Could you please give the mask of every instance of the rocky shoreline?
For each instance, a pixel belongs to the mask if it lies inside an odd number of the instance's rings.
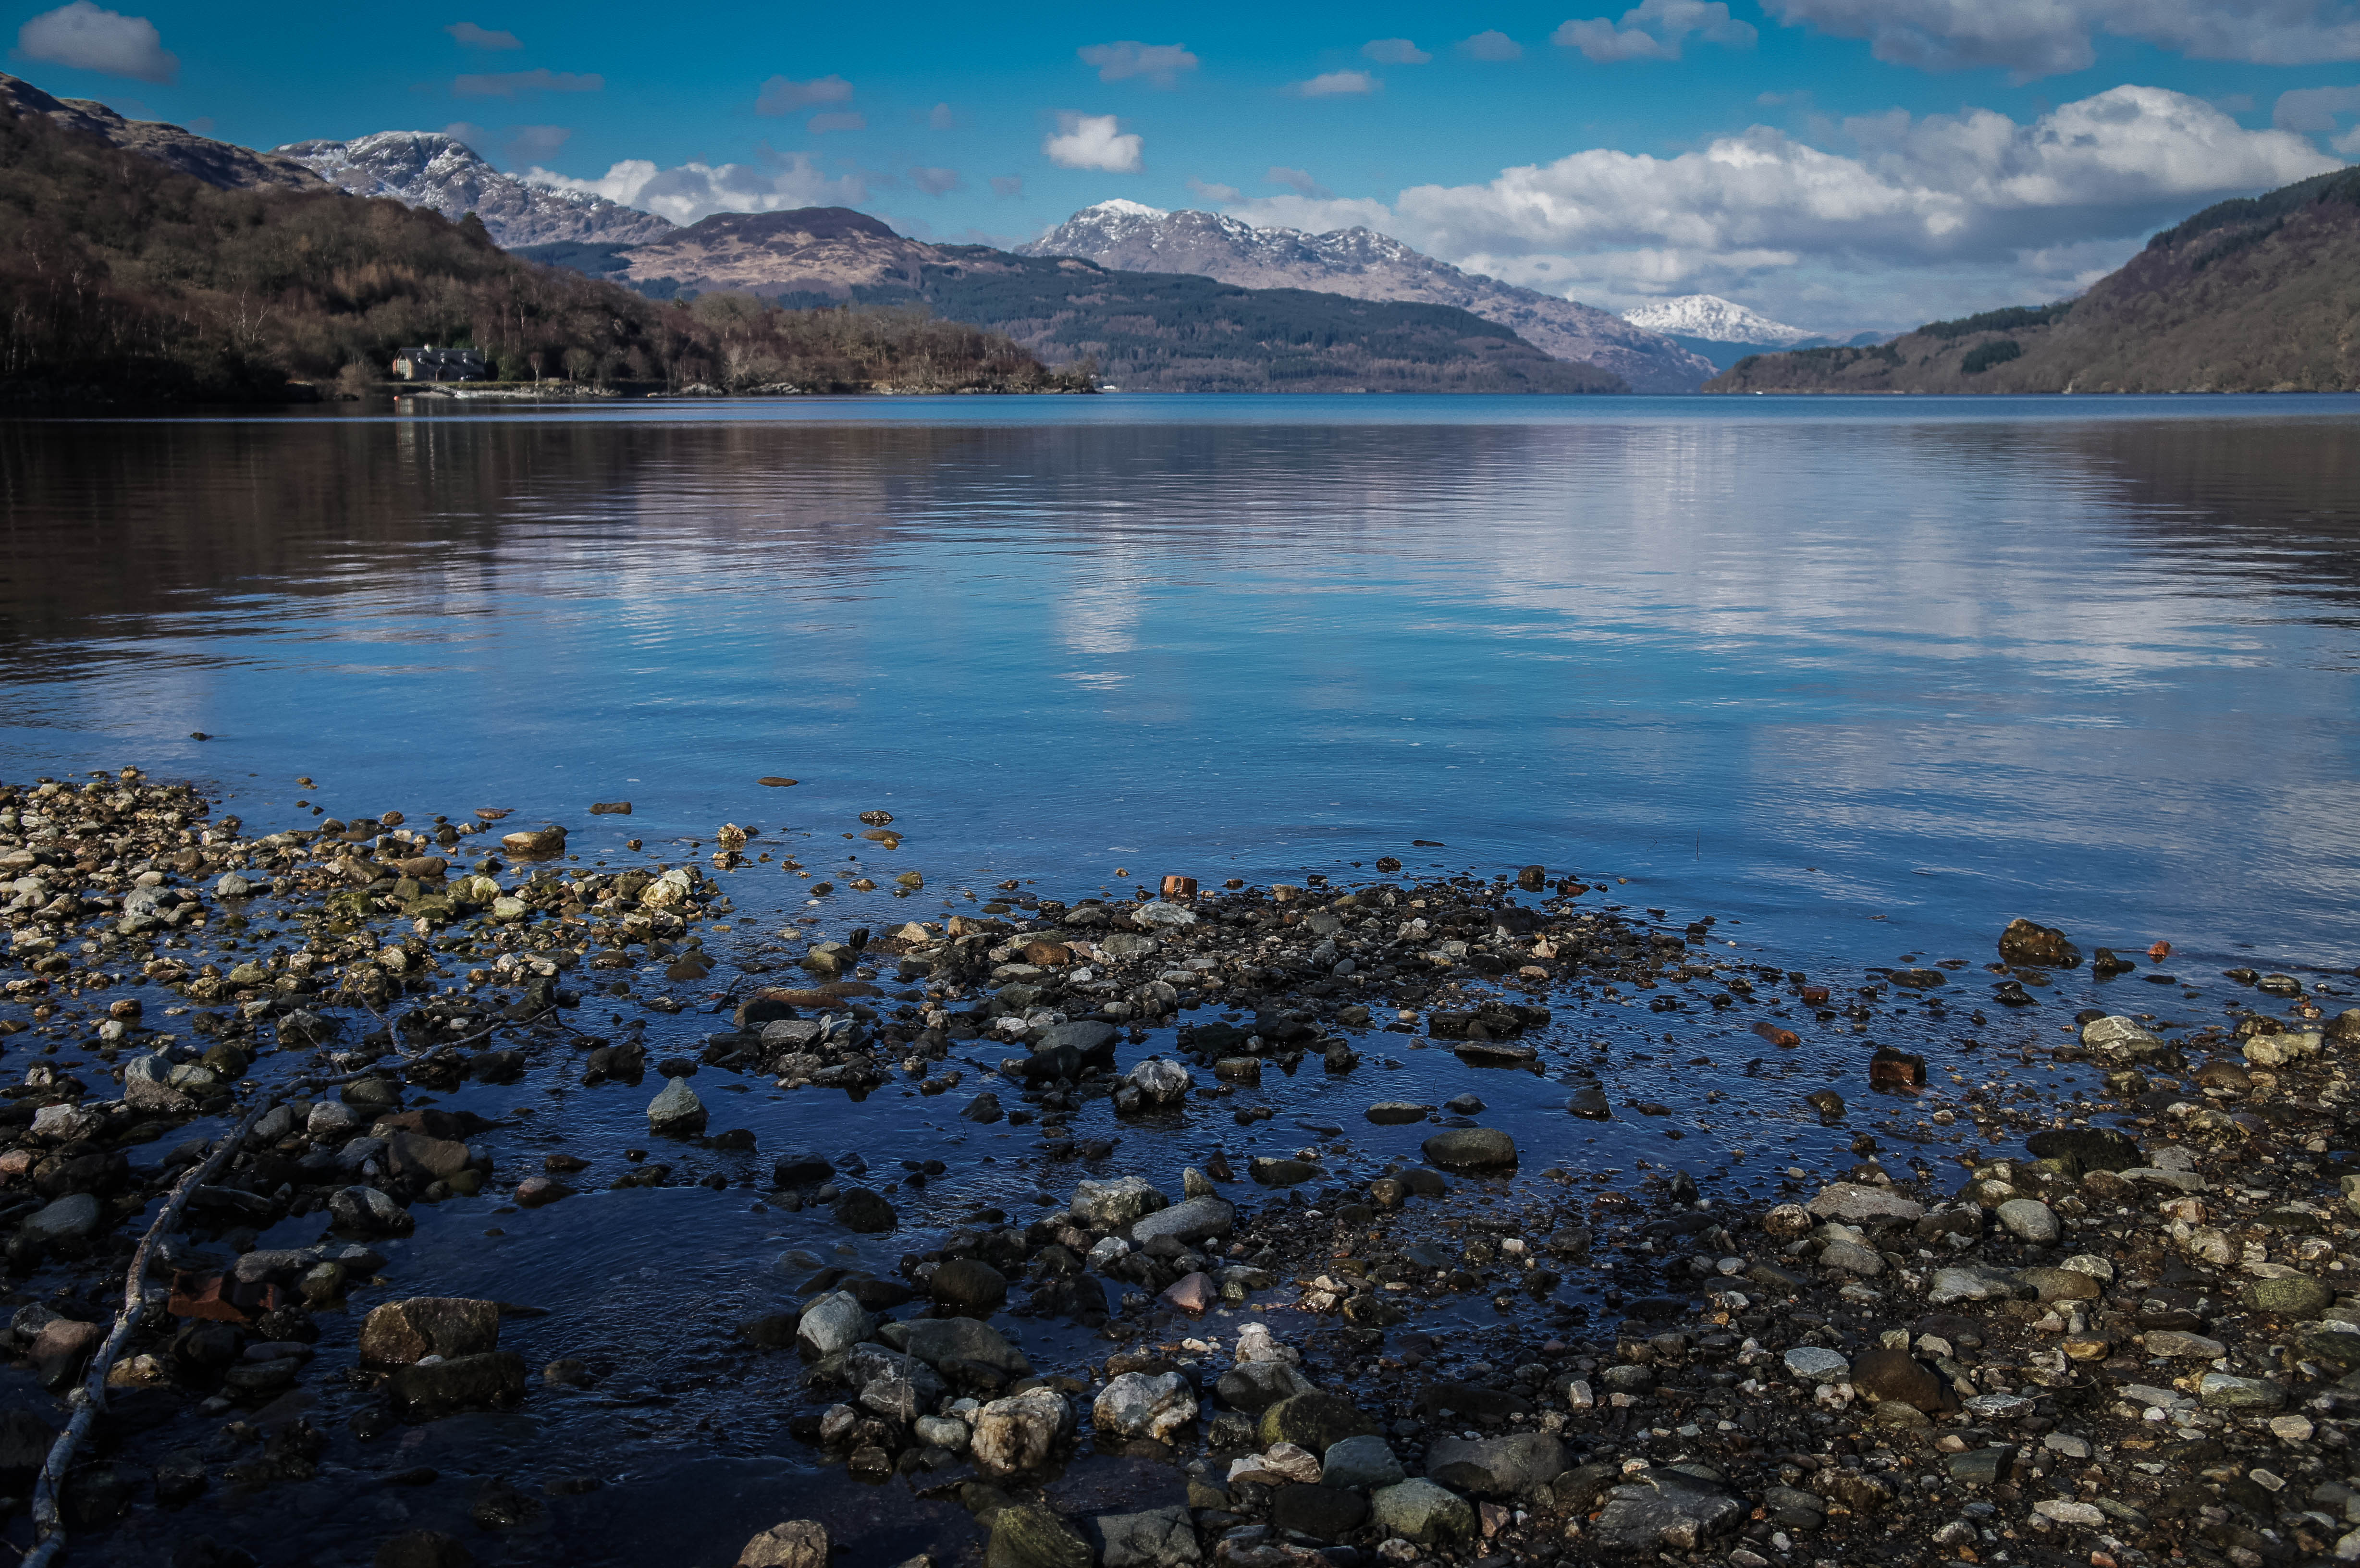
[[[67,1551],[96,1557],[168,1538],[176,1566],[309,1561],[318,1540],[388,1567],[600,1558],[563,1541],[564,1514],[632,1484],[530,1453],[464,1475],[404,1463],[420,1433],[466,1430],[491,1454],[542,1410],[645,1409],[594,1356],[523,1354],[560,1302],[454,1293],[400,1260],[413,1233],[464,1213],[495,1237],[630,1189],[705,1187],[840,1246],[780,1256],[774,1310],[710,1321],[720,1374],[778,1389],[789,1463],[940,1519],[931,1557],[1008,1568],[1568,1562],[2278,1564],[2360,1557],[2360,1478],[2346,1454],[2360,1398],[2360,1154],[2342,1058],[2360,1042],[2344,977],[2229,972],[2217,1023],[2184,1027],[2130,1007],[2089,1007],[2060,1032],[2060,978],[2085,974],[2066,935],[2020,920],[2000,938],[1987,1001],[1958,1002],[1964,961],[1872,969],[1841,987],[1734,950],[1714,926],[1612,907],[1539,866],[1436,880],[1381,861],[1369,879],[1053,900],[1011,879],[943,917],[851,925],[832,895],[921,909],[927,882],[724,825],[700,861],[581,857],[556,826],[508,832],[494,811],[411,823],[398,812],[250,836],[197,790],[124,774],[0,789],[0,878],[10,942],[1,993],[0,1213],[12,1292],[0,1487],[23,1503],[122,1292],[125,1263],[167,1192],[255,1105],[272,1104],[159,1250],[94,1432],[60,1490]],[[1601,1016],[1754,1051],[1719,1070],[1857,1162],[1781,1166],[1666,1053],[1634,1070],[1590,1034]],[[843,1149],[821,1107],[894,1098],[1022,1145],[996,1178],[1031,1210],[942,1199],[965,1175],[925,1149]],[[789,1486],[737,1560],[745,1565],[890,1563],[840,1488],[797,1510]],[[383,1505],[310,1538],[243,1529],[284,1497],[363,1486]],[[645,1108],[636,1135],[553,1143],[547,1124],[582,1097]],[[1416,1049],[1455,1056],[1470,1089],[1431,1105],[1382,1087]],[[1552,1120],[1494,1125],[1479,1089],[1551,1084]],[[727,1092],[760,1087],[797,1118],[792,1143],[743,1128]],[[2163,980],[2181,1007],[2212,994],[2098,948],[2086,976]],[[1876,1106],[1784,1082],[1827,1051]],[[1359,1095],[1362,1125],[1287,1112],[1314,1083]],[[1653,1156],[1606,1168],[1582,1149],[1637,1126]],[[871,811],[853,844],[891,856],[904,835]],[[490,1091],[541,1099],[493,1116],[462,1104]],[[1680,1164],[1684,1134],[1731,1152]]]

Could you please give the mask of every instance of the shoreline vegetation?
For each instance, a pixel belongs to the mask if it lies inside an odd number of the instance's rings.
[[[2098,948],[2085,982],[2161,981],[2056,1025],[2084,957],[2064,932],[2018,920],[1977,983],[1965,960],[1816,981],[1716,945],[1714,924],[1580,905],[1592,887],[1538,866],[1423,878],[1381,860],[1371,879],[1050,899],[1012,877],[969,911],[848,930],[792,838],[722,825],[683,863],[611,850],[586,866],[559,824],[509,828],[506,809],[413,822],[399,811],[258,833],[195,789],[122,773],[0,788],[0,871],[12,877],[0,1037],[24,1077],[0,1108],[0,1199],[18,1367],[48,1390],[0,1416],[14,1478],[56,1551],[130,1554],[165,1531],[207,1563],[255,1563],[235,1537],[279,1528],[274,1489],[399,1486],[400,1510],[300,1509],[320,1553],[396,1568],[500,1558],[503,1532],[562,1525],[609,1468],[590,1396],[635,1408],[619,1367],[527,1356],[601,1309],[519,1277],[496,1301],[447,1295],[405,1244],[442,1209],[528,1233],[551,1205],[604,1203],[627,1225],[635,1189],[700,1189],[811,1231],[901,1249],[895,1269],[785,1253],[777,1310],[722,1324],[682,1302],[720,1360],[668,1364],[669,1392],[714,1377],[782,1405],[791,1463],[881,1488],[934,1536],[926,1561],[1032,1568],[1334,1568],[1710,1554],[1740,1568],[1997,1559],[2237,1568],[2360,1552],[2347,1472],[2360,1406],[2360,1150],[2347,1127],[2360,1010],[2334,1011],[2346,979],[2240,971],[2223,1022],[2173,1022],[2196,986]],[[1747,1094],[1819,1127],[1852,1164],[1685,1167],[1670,1107],[1609,1094],[1602,1052],[1562,1037],[1595,1007],[1643,1005],[1655,1027],[1750,1019]],[[1033,1213],[917,1222],[941,1163],[836,1153],[713,1125],[729,1085],[768,1083],[794,1099],[902,1094],[1028,1140]],[[574,1411],[566,1475],[542,1487],[411,1469],[399,1433],[481,1410]],[[1292,1120],[1293,1153],[1174,1159],[1175,1135],[1218,1117],[1250,1134],[1296,1075],[1365,1087],[1369,1128],[1409,1127],[1419,1156],[1371,1166],[1343,1126]],[[818,1567],[877,1519],[844,1488],[809,1487],[796,1505],[733,1498],[740,1564]],[[570,1141],[435,1103],[472,1083],[649,1101],[637,1139],[574,1123]],[[1455,1054],[1469,1089],[1438,1106],[1385,1094],[1386,1050]],[[1500,1072],[1548,1076],[1570,1092],[1561,1116],[1502,1127],[1478,1092]],[[1841,1047],[1891,1115],[1786,1076]],[[1595,1171],[1578,1146],[1618,1122],[1655,1157]],[[756,922],[765,877],[792,914],[775,942],[724,942]],[[848,891],[917,895],[925,875],[858,871]],[[862,854],[898,854],[903,830],[867,811]],[[50,1448],[80,1384],[90,1440]],[[1026,1353],[995,1322],[1069,1324]],[[1117,1505],[1070,1481],[1125,1466]],[[135,1170],[127,1153],[209,1128]]]
[[[0,327],[0,404],[277,402],[355,395],[383,383],[397,346],[425,342],[483,348],[503,380],[760,389],[1076,392],[1094,387],[1092,365],[1052,369],[1005,336],[909,308],[782,310],[745,296],[712,296],[691,306],[662,306],[614,285],[520,260],[497,248],[479,224],[329,190],[221,189],[110,145],[0,106],[0,287],[11,302]]]

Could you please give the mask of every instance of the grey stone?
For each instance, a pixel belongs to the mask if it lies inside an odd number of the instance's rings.
[[[888,1201],[880,1194],[869,1189],[855,1187],[845,1190],[836,1200],[832,1212],[836,1223],[858,1234],[881,1234],[892,1230],[898,1224],[898,1215]]]
[[[1737,1530],[1749,1510],[1742,1500],[1713,1482],[1670,1468],[1653,1468],[1637,1473],[1612,1489],[1590,1534],[1597,1544],[1610,1551],[1637,1552],[1700,1551],[1715,1539]]]
[[[993,1400],[982,1407],[976,1419],[970,1452],[979,1470],[990,1475],[1008,1475],[1035,1471],[1047,1463],[1058,1443],[1072,1432],[1076,1420],[1066,1399],[1052,1388],[1037,1387],[1011,1397]]]
[[[1093,1429],[1101,1436],[1168,1441],[1197,1415],[1197,1400],[1188,1383],[1176,1372],[1152,1376],[1135,1371],[1117,1375],[1097,1397],[1092,1411]]]
[[[1808,1213],[1816,1218],[1856,1225],[1883,1221],[1913,1222],[1923,1216],[1923,1206],[1903,1195],[1882,1187],[1852,1182],[1835,1182],[1825,1189],[1808,1204]]]
[[[1474,1509],[1467,1501],[1430,1480],[1416,1477],[1378,1489],[1371,1496],[1371,1512],[1378,1530],[1426,1546],[1470,1539],[1475,1534],[1477,1522]]]
[[[523,1400],[526,1388],[526,1371],[522,1358],[514,1352],[497,1351],[413,1365],[395,1372],[385,1385],[394,1414],[404,1420],[427,1420],[467,1409],[508,1408]]]
[[[1051,1026],[1033,1048],[1034,1054],[1043,1054],[1068,1047],[1084,1059],[1109,1055],[1119,1031],[1113,1025],[1097,1020],[1083,1019]]]
[[[1850,1365],[1845,1356],[1830,1349],[1806,1345],[1788,1350],[1784,1356],[1784,1364],[1788,1373],[1801,1380],[1815,1383],[1843,1382],[1850,1375]]]
[[[649,1105],[647,1115],[651,1133],[666,1137],[691,1137],[702,1133],[707,1122],[707,1110],[683,1077],[668,1080],[667,1085]]]
[[[797,1329],[798,1345],[809,1355],[818,1360],[839,1353],[869,1338],[875,1332],[875,1322],[848,1291],[834,1291],[814,1299],[803,1310]]]
[[[177,1115],[195,1108],[194,1096],[172,1082],[173,1062],[161,1052],[132,1058],[124,1070],[125,1099],[133,1108]]]
[[[1126,1076],[1126,1083],[1139,1091],[1144,1102],[1156,1105],[1169,1104],[1182,1099],[1194,1085],[1193,1076],[1184,1065],[1160,1058],[1151,1058],[1138,1062]]]
[[[104,1219],[104,1207],[95,1194],[75,1193],[56,1199],[30,1215],[22,1224],[22,1235],[43,1243],[84,1238],[98,1231]]]
[[[1502,1129],[1482,1127],[1448,1127],[1426,1138],[1421,1147],[1426,1160],[1447,1170],[1466,1171],[1513,1168],[1518,1163],[1517,1149],[1513,1137]]]
[[[2244,1306],[2280,1318],[2297,1320],[2314,1318],[2325,1312],[2333,1302],[2335,1292],[2319,1280],[2297,1273],[2254,1281],[2246,1286],[2240,1296]]]
[[[1095,1228],[1116,1231],[1152,1213],[1168,1208],[1169,1198],[1142,1177],[1127,1176],[1108,1181],[1084,1181],[1078,1183],[1068,1207],[1076,1219]]]
[[[1850,1241],[1835,1240],[1825,1244],[1817,1258],[1820,1267],[1838,1269],[1862,1277],[1874,1276],[1882,1272],[1885,1267],[1884,1258],[1872,1248]]]
[[[751,1539],[742,1551],[736,1568],[825,1568],[829,1552],[829,1538],[824,1526],[810,1520],[789,1520],[774,1526]]]
[[[1255,1415],[1282,1399],[1317,1391],[1316,1385],[1301,1374],[1294,1365],[1280,1360],[1241,1364],[1221,1376],[1216,1386],[1216,1396],[1228,1407]]]
[[[1182,1568],[1203,1561],[1193,1521],[1186,1507],[1176,1506],[1129,1514],[1100,1516],[1095,1522],[1101,1543],[1101,1568]]]
[[[947,1376],[954,1376],[962,1366],[985,1369],[1007,1382],[1031,1376],[1033,1370],[1024,1355],[1000,1334],[977,1320],[967,1318],[919,1319],[885,1325],[883,1338]]]
[[[2013,1273],[1984,1266],[1966,1265],[1937,1269],[1928,1289],[1928,1302],[1939,1307],[1963,1301],[1980,1301],[2014,1299],[2021,1289]]]
[[[497,1301],[459,1298],[419,1297],[377,1306],[363,1321],[357,1340],[362,1360],[380,1366],[410,1365],[430,1355],[444,1356],[482,1354],[497,1348],[499,1312]]]
[[[1347,1437],[1329,1445],[1322,1458],[1321,1486],[1356,1490],[1372,1490],[1394,1485],[1407,1479],[1404,1467],[1382,1437],[1371,1434]]]
[[[2282,1407],[2287,1398],[2285,1388],[2268,1379],[2244,1377],[2219,1372],[2207,1372],[2199,1379],[2198,1395],[2200,1403],[2209,1409],[2249,1410],[2273,1410]]]
[[[2000,1224],[2018,1238],[2030,1244],[2044,1246],[2053,1244],[2061,1236],[2061,1227],[2056,1214],[2045,1203],[2033,1199],[2016,1198],[1999,1203],[1995,1215]]]
[[[1185,1244],[1194,1244],[1229,1234],[1234,1225],[1235,1209],[1225,1200],[1208,1196],[1190,1199],[1147,1214],[1131,1224],[1131,1236],[1135,1244],[1143,1245],[1160,1236],[1168,1236]]]
[[[1426,1465],[1427,1476],[1459,1492],[1489,1499],[1528,1498],[1568,1467],[1564,1445],[1556,1436],[1536,1432],[1472,1441],[1452,1437],[1437,1438],[1429,1445]]]
[[[330,1199],[331,1217],[337,1225],[368,1235],[408,1235],[415,1225],[410,1214],[388,1194],[374,1187],[357,1184],[338,1190]]]

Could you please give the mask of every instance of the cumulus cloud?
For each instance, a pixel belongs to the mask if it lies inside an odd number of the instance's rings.
[[[1733,19],[1722,0],[1643,0],[1640,5],[1625,12],[1617,24],[1603,17],[1566,21],[1551,37],[1558,46],[1577,49],[1593,62],[1610,63],[1636,59],[1678,60],[1684,40],[1689,34],[1730,47],[1751,48],[1758,36],[1752,25]]]
[[[1362,46],[1361,52],[1365,58],[1382,64],[1416,65],[1429,62],[1433,57],[1429,52],[1420,49],[1411,39],[1401,38],[1372,39]]]
[[[965,181],[956,169],[921,166],[912,168],[908,172],[909,182],[926,194],[939,196],[965,189]]]
[[[506,157],[516,161],[537,161],[554,157],[574,134],[569,127],[547,125],[509,126],[502,138],[502,149]]]
[[[930,128],[939,131],[955,129],[958,123],[956,115],[946,101],[935,104],[928,114],[927,122]]]
[[[766,169],[741,164],[709,165],[698,160],[666,169],[650,160],[632,159],[615,163],[604,177],[595,180],[574,179],[535,166],[520,176],[529,183],[557,191],[596,195],[686,224],[716,212],[765,212],[820,205],[852,205],[866,200],[867,189],[857,176],[830,177],[817,168],[809,154],[796,153],[777,156]]]
[[[2094,38],[2101,33],[2139,40],[2191,56],[2283,66],[2360,59],[2360,18],[2350,0],[1764,0],[1765,11],[1789,26],[1808,26],[1837,36],[1869,39],[1877,59],[1932,71],[1999,66],[2023,80],[2081,70],[2095,62]]]
[[[1143,140],[1138,134],[1120,132],[1117,115],[1085,115],[1069,112],[1058,114],[1058,130],[1043,139],[1043,150],[1052,162],[1062,168],[1119,173],[1137,173],[1142,167]]]
[[[2360,87],[2296,89],[2282,93],[2274,107],[2273,123],[2278,128],[2305,135],[2317,135],[2333,131],[2340,116],[2360,113]]]
[[[604,77],[597,73],[552,72],[543,68],[527,71],[492,74],[463,74],[454,79],[452,89],[453,96],[513,98],[535,93],[585,93],[604,91]]]
[[[830,75],[802,82],[778,75],[766,80],[759,88],[755,107],[756,114],[773,117],[786,115],[813,105],[847,102],[855,95],[852,84],[838,75]]]
[[[497,29],[486,29],[473,22],[460,22],[446,26],[443,30],[463,47],[484,50],[511,50],[522,48],[521,42],[512,32]]]
[[[1356,70],[1340,70],[1319,74],[1295,85],[1294,92],[1304,97],[1318,97],[1371,94],[1382,85],[1379,80],[1367,72]]]
[[[2127,85],[2069,103],[2026,124],[1985,109],[1920,118],[1897,113],[1842,123],[1843,151],[1813,146],[1764,125],[1666,158],[1601,148],[1505,170],[1487,183],[1405,189],[1393,203],[1290,194],[1224,204],[1252,222],[1322,231],[1363,223],[1472,270],[1557,293],[1611,303],[1673,293],[1755,290],[1752,298],[1786,303],[1820,289],[1849,313],[1876,310],[1899,325],[1950,310],[2070,294],[2122,262],[2148,233],[2218,199],[2283,185],[2339,165],[2296,130],[2248,130],[2208,103],[2163,89]],[[2298,103],[2291,114],[2315,118],[2319,107]]]
[[[1271,166],[1265,176],[1266,182],[1288,187],[1302,196],[1323,200],[1332,196],[1333,192],[1322,186],[1306,170],[1281,166]]]
[[[1022,195],[1024,185],[1023,177],[1012,175],[991,177],[989,183],[994,195],[1002,198],[1017,198]]]
[[[1111,82],[1136,77],[1144,79],[1151,86],[1168,89],[1175,85],[1178,73],[1196,71],[1199,64],[1198,57],[1181,45],[1148,45],[1133,39],[1084,47],[1076,52],[1082,62],[1097,67],[1100,82]]]
[[[1459,41],[1457,47],[1461,53],[1471,59],[1488,61],[1503,61],[1520,59],[1524,53],[1523,46],[1499,29],[1486,29]]]
[[[162,48],[158,32],[150,20],[104,9],[88,0],[72,0],[70,4],[31,17],[20,27],[16,49],[25,59],[165,85],[177,81],[178,59]]]

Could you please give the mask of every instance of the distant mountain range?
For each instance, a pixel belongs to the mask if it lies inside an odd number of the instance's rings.
[[[19,79],[0,72],[0,101],[18,114],[41,115],[65,130],[103,140],[223,189],[323,189],[322,180],[309,169],[295,160],[201,136],[176,125],[159,122],[131,121],[105,104],[88,100],[60,100]]]
[[[1745,358],[1705,387],[1713,392],[2181,392],[2360,390],[2360,169],[2346,168],[2256,197],[2219,203],[2154,236],[2138,256],[2073,300],[1932,322],[1873,347],[1819,347]]]
[[[1092,359],[1104,380],[1127,391],[1465,391],[1587,393],[1625,390],[1622,378],[1593,365],[1553,359],[1507,328],[1451,306],[1359,299],[1319,290],[1240,288],[1191,274],[1128,272],[1074,258],[1025,256],[980,245],[936,245],[902,236],[879,220],[846,208],[821,208],[765,214],[716,214],[643,245],[567,243],[522,247],[518,255],[627,284],[654,298],[748,292],[789,307],[923,304],[940,315],[1004,332],[1024,347],[1060,364]]]
[[[1251,289],[1301,289],[1365,299],[1407,301],[1455,307],[1507,328],[1553,358],[1590,363],[1616,374],[1635,392],[1693,392],[1716,368],[1709,360],[1651,331],[1590,306],[1463,271],[1362,226],[1318,234],[1250,224],[1231,217],[1201,211],[1167,212],[1122,199],[1085,208],[1038,239],[1016,247],[1016,254],[1032,257],[1072,256],[1133,272],[1193,274]]]
[[[473,211],[497,245],[508,248],[559,242],[640,243],[658,239],[675,229],[669,221],[598,196],[547,190],[497,170],[456,137],[436,132],[388,131],[348,141],[308,140],[281,146],[270,156],[295,163],[344,191],[367,197],[388,197],[455,220]]]

